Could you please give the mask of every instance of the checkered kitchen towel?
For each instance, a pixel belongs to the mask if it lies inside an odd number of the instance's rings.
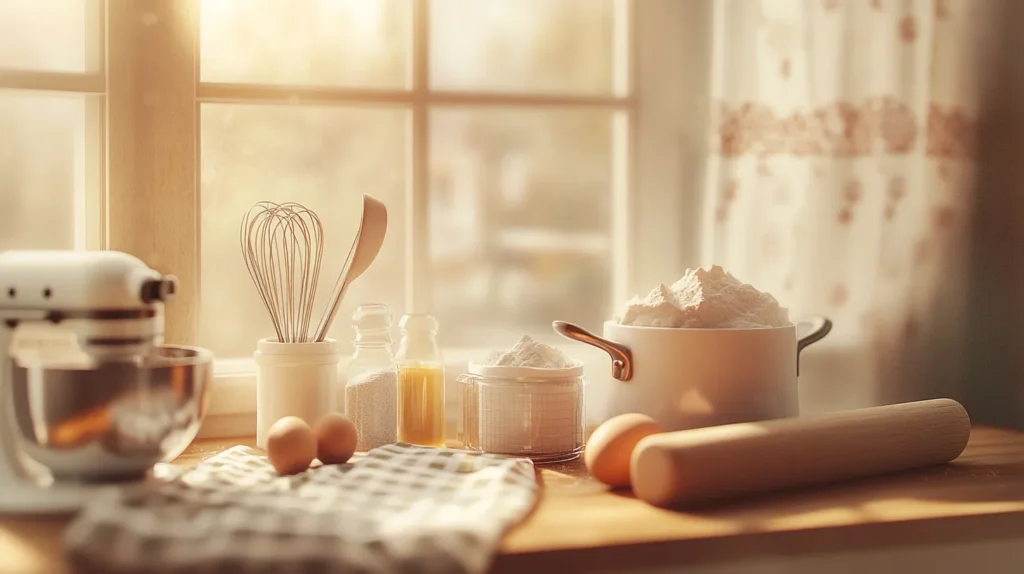
[[[378,448],[347,464],[316,467],[295,476],[278,476],[261,452],[239,445],[173,477],[112,491],[87,505],[66,532],[65,541],[71,562],[85,571],[112,573],[148,573],[353,572],[485,572],[504,532],[527,514],[536,501],[538,488],[531,461],[465,451],[398,444]]]

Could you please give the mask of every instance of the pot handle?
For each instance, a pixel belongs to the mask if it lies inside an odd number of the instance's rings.
[[[797,347],[797,373],[799,376],[799,357],[802,350],[806,347],[824,338],[831,330],[833,325],[831,320],[822,316],[815,316],[799,322],[799,324],[810,324],[810,330],[804,335],[798,338]]]
[[[608,353],[612,360],[612,370],[614,378],[621,381],[627,381],[631,379],[633,371],[631,350],[625,346],[598,336],[575,324],[562,321],[555,321],[551,324],[555,332],[567,338],[594,346]]]

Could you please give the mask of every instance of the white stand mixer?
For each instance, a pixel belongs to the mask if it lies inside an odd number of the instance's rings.
[[[74,511],[99,488],[109,488],[112,480],[139,480],[156,464],[179,454],[196,435],[205,408],[205,393],[212,371],[212,354],[197,348],[163,346],[163,303],[174,295],[176,278],[158,273],[133,256],[115,251],[9,251],[0,253],[0,513],[57,513]],[[18,352],[18,342],[35,332],[50,332],[49,340],[70,342],[58,351],[39,345]]]

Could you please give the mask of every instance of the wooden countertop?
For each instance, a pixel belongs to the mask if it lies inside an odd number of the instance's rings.
[[[696,512],[677,512],[650,507],[625,492],[612,492],[589,478],[581,462],[545,468],[538,473],[544,487],[539,505],[526,521],[508,533],[494,565],[497,572],[521,572],[539,568],[543,571],[573,571],[620,568],[629,571],[663,565],[706,564],[725,559],[773,557],[896,546],[960,543],[971,540],[1024,539],[1024,433],[975,427],[966,452],[952,464],[902,474],[752,499]],[[0,572],[59,574],[68,570],[61,557],[60,536],[68,518],[0,517]],[[198,440],[175,464],[191,465],[233,444],[251,444],[251,439]]]

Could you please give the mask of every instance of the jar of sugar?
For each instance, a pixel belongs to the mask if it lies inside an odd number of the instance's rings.
[[[584,394],[586,382],[583,376],[583,364],[568,357],[557,349],[524,335],[510,351],[493,353],[482,360],[469,363],[468,372],[459,377],[461,410],[460,438],[465,449],[506,455],[527,457],[538,463],[562,462],[578,458],[584,449]]]
[[[392,315],[388,307],[382,304],[360,305],[353,314],[353,326],[356,332],[354,343],[355,351],[348,365],[344,396],[345,414],[354,424],[357,434],[356,450],[362,452],[384,445],[395,443],[397,439],[397,413],[398,371],[395,360],[390,348],[391,342],[390,331],[392,323]]]

